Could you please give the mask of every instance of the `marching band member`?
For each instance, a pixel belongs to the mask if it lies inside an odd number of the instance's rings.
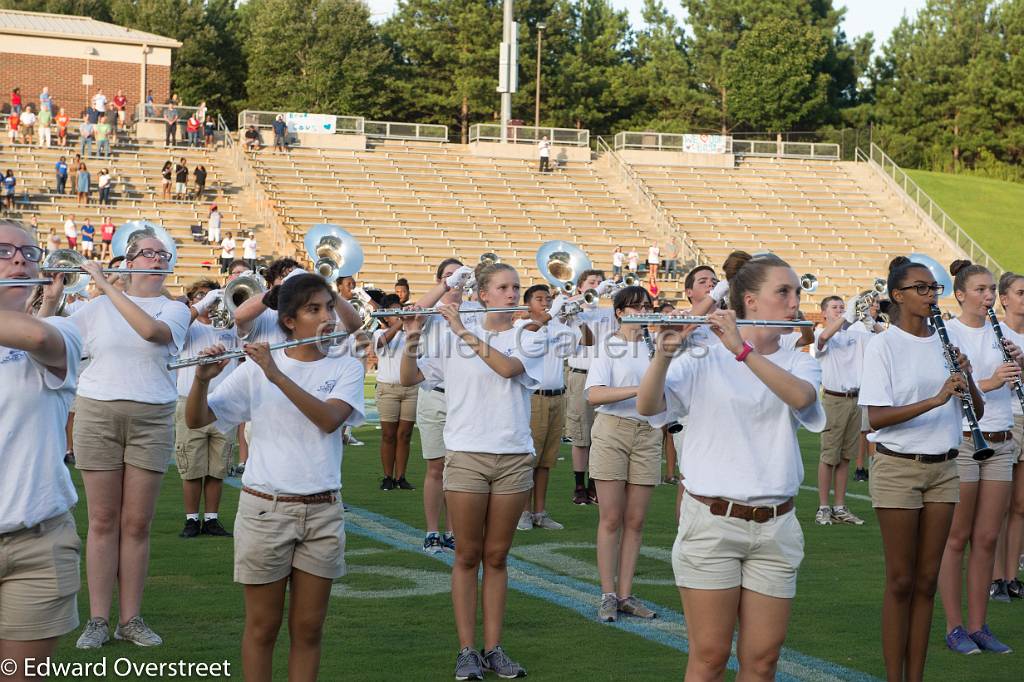
[[[658,336],[658,349],[640,385],[636,404],[639,414],[661,415],[654,423],[689,415],[682,457],[686,478],[686,490],[673,552],[673,567],[687,619],[690,648],[686,676],[701,680],[722,679],[730,654],[733,633],[738,619],[739,633],[736,647],[741,679],[773,679],[795,594],[797,571],[803,557],[803,535],[793,510],[803,471],[796,429],[801,425],[813,432],[824,428],[825,418],[818,399],[820,370],[816,361],[805,354],[780,348],[780,327],[736,327],[736,318],[796,319],[801,291],[796,273],[777,256],[733,252],[725,263],[731,309],[711,311],[712,331],[722,340],[700,358],[689,354],[672,359],[688,329],[667,330]]]
[[[213,424],[223,433],[248,420],[253,424],[252,457],[244,473],[235,528],[234,581],[244,584],[245,626],[242,642],[243,673],[248,681],[271,681],[273,651],[283,616],[286,590],[290,595],[288,616],[290,637],[289,676],[291,680],[316,680],[320,659],[322,630],[333,580],[345,574],[343,513],[339,497],[342,453],[341,426],[346,423],[361,423],[365,415],[362,364],[346,354],[328,355],[315,343],[270,352],[266,343],[245,344],[246,361],[208,396],[210,384],[229,362],[198,366],[186,406],[186,424],[194,430]],[[270,309],[276,309],[286,338],[305,338],[333,331],[337,319],[335,293],[319,275],[301,274],[286,281],[266,298]],[[222,353],[224,346],[208,348],[206,354]]]
[[[1013,436],[1018,452],[1013,468],[1013,483],[1009,513],[997,544],[996,561],[990,595],[996,601],[1007,601],[1011,598],[1019,599],[1024,598],[1024,585],[1017,579],[1024,529],[1024,458],[1024,417],[1019,399],[1015,395],[1010,398],[1014,417]],[[1000,324],[1004,337],[1019,347],[1024,347],[1024,276],[1008,271],[1001,276],[998,285],[999,299],[1004,311],[1004,319]]]
[[[637,412],[636,397],[640,381],[650,362],[654,344],[647,329],[635,324],[620,324],[618,330],[604,340],[590,367],[585,388],[587,400],[596,410],[589,462],[590,478],[596,482],[600,505],[596,547],[602,594],[597,617],[603,622],[614,622],[620,612],[648,620],[657,615],[633,595],[632,584],[641,545],[643,528],[653,489],[660,481],[662,432]],[[631,286],[618,291],[613,300],[613,310],[617,321],[624,315],[649,314],[653,312],[653,300],[643,287]]]
[[[55,652],[59,637],[78,628],[77,594],[80,586],[80,542],[71,510],[78,498],[63,459],[66,445],[65,424],[74,394],[82,343],[77,327],[65,318],[38,319],[23,312],[34,290],[30,287],[0,287],[0,432],[6,436],[0,451],[0,661],[45,660]],[[0,219],[0,278],[36,278],[43,252],[34,239],[19,223]],[[18,665],[11,679],[27,679],[17,674]]]
[[[817,480],[819,495],[819,505],[814,521],[819,525],[830,525],[835,522],[862,526],[863,521],[849,510],[845,504],[850,459],[856,456],[860,446],[861,409],[858,402],[864,348],[871,337],[866,329],[856,321],[855,299],[846,305],[839,296],[828,296],[821,301],[824,326],[815,333],[814,352],[821,366],[822,378],[822,404],[826,417],[826,425],[822,432]],[[835,506],[829,506],[829,491],[835,485]]]
[[[409,457],[411,438],[416,419],[418,388],[401,386],[399,372],[401,359],[405,346],[405,338],[401,318],[396,316],[381,320],[385,327],[376,330],[373,335],[373,346],[378,359],[376,382],[376,405],[380,415],[381,435],[380,454],[384,475],[380,486],[382,490],[402,489],[413,490],[414,486],[406,480],[405,474]],[[381,307],[386,309],[400,307],[400,297],[394,293],[383,296]]]
[[[192,538],[201,534],[220,537],[231,536],[219,521],[219,508],[224,479],[227,475],[232,439],[211,426],[190,430],[185,423],[185,404],[195,377],[195,367],[184,367],[177,370],[176,382],[178,395],[175,414],[175,460],[182,481],[185,512],[185,523],[179,537]],[[190,287],[186,294],[196,316],[188,330],[182,351],[183,356],[194,356],[206,348],[216,345],[235,348],[236,338],[234,330],[214,328],[208,313],[209,307],[201,307],[211,293],[222,292],[217,283],[211,280],[199,280]],[[226,378],[237,365],[237,361],[233,361],[211,382],[214,387]],[[204,500],[203,519],[199,517],[200,498]]]
[[[188,306],[162,296],[165,274],[129,275],[124,293],[103,275],[100,263],[87,261],[82,266],[103,295],[93,299],[70,317],[82,333],[84,354],[92,359],[80,376],[73,432],[76,466],[82,473],[88,507],[89,523],[86,550],[90,619],[77,642],[78,649],[99,648],[109,639],[107,620],[116,582],[119,596],[119,622],[113,636],[143,646],[161,645],[162,639],[144,623],[140,613],[149,560],[150,528],[162,479],[174,451],[174,415],[177,396],[175,380],[165,365],[182,349],[191,317]],[[158,238],[144,236],[128,245],[125,268],[166,268],[173,257]]]
[[[979,650],[1010,654],[1011,649],[992,634],[985,623],[997,538],[1007,511],[1012,485],[1013,464],[1018,459],[1018,445],[1014,442],[1010,383],[1021,375],[1020,350],[1008,342],[1007,348],[1017,362],[1006,362],[987,316],[988,308],[995,304],[996,286],[992,274],[982,266],[958,259],[949,267],[954,279],[954,293],[961,308],[961,315],[946,324],[950,341],[965,352],[978,376],[977,385],[985,400],[984,415],[977,423],[995,455],[983,461],[973,459],[974,448],[967,420],[963,422],[964,436],[960,444],[957,466],[959,474],[959,495],[939,574],[939,589],[946,617],[947,646],[956,653],[969,654]],[[967,629],[963,627],[961,603],[964,553],[968,542],[971,548],[967,561]]]
[[[869,486],[882,537],[885,560],[886,582],[882,611],[882,650],[889,682],[922,681],[929,636],[938,571],[958,496],[956,453],[962,439],[959,393],[969,391],[979,412],[985,407],[971,376],[971,362],[956,350],[964,374],[950,374],[940,337],[929,325],[930,309],[943,290],[926,267],[901,256],[891,262],[887,282],[894,324],[871,340],[865,352],[859,403],[867,408],[872,432],[869,437],[877,449]]]
[[[500,645],[507,589],[507,557],[521,512],[532,488],[535,455],[530,430],[530,393],[540,385],[542,370],[532,332],[522,335],[513,325],[512,312],[488,313],[464,326],[456,304],[447,304],[439,308],[450,329],[437,348],[426,348],[417,362],[423,324],[422,317],[406,318],[407,350],[401,364],[402,383],[408,386],[423,382],[429,387],[445,380],[447,409],[444,437],[446,452],[443,479],[447,503],[458,540],[452,572],[452,599],[461,650],[457,656],[455,677],[459,680],[482,679],[485,669],[507,679],[525,676],[526,671],[506,654]],[[508,264],[495,263],[483,268],[476,280],[479,301],[486,308],[518,305],[520,293],[518,273]],[[477,602],[477,575],[483,564],[483,651],[474,649]],[[502,407],[480,419],[480,405],[495,403]]]
[[[867,482],[869,478],[869,464],[874,455],[876,445],[867,438],[871,430],[866,407],[862,406],[860,446],[857,456],[854,475],[855,482]],[[866,327],[873,333],[881,333],[886,327],[878,322],[880,310],[880,302],[878,298],[874,298],[868,309]]]

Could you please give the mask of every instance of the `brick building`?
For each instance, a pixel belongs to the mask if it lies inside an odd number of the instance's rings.
[[[0,110],[10,112],[10,94],[14,87],[20,88],[23,102],[38,110],[39,93],[47,86],[55,109],[64,106],[73,117],[77,117],[95,92],[101,88],[111,101],[118,89],[123,90],[129,104],[129,115],[133,115],[138,104],[144,101],[146,91],[151,90],[157,104],[169,98],[172,50],[182,45],[176,40],[99,21],[86,17],[6,10],[0,10],[0,92],[3,98]]]

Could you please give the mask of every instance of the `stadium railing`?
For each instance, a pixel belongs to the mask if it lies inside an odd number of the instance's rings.
[[[590,143],[589,130],[510,125],[507,130],[507,142],[522,144],[535,144],[541,141],[542,137],[547,136],[551,144],[567,146],[588,147]],[[501,124],[475,124],[470,126],[469,142],[502,142]]]
[[[754,140],[737,140],[732,141],[732,150],[736,155],[770,157],[793,158],[804,158],[828,160],[840,160],[840,145],[831,143],[792,142],[782,141]]]
[[[255,125],[258,130],[271,130],[273,123],[278,115],[284,115],[290,112],[276,111],[244,110],[238,113],[238,131],[240,135],[251,125]],[[363,134],[364,118],[355,116],[335,116],[335,134]]]
[[[612,149],[602,137],[598,136],[596,140],[596,151],[610,159],[611,166],[617,173],[624,186],[629,189],[634,199],[654,215],[657,228],[662,232],[680,240],[685,250],[687,268],[710,262],[707,256],[676,222],[671,213],[662,203],[647,185],[641,176]]]
[[[170,105],[167,103],[154,103],[147,106],[144,102],[136,106],[136,122],[147,121],[163,121],[164,110]],[[176,104],[174,108],[178,111],[179,125],[183,122],[187,121],[191,114],[199,110],[199,106],[188,106]]]
[[[641,132],[623,131],[616,134],[613,141],[615,150],[643,150],[684,152],[684,135],[675,133]],[[732,138],[727,136],[725,153],[732,153]]]
[[[1005,269],[956,223],[932,198],[876,144],[871,143],[867,154],[860,148],[856,148],[856,160],[866,163],[885,179],[908,206],[927,224],[940,231],[965,253],[972,262],[985,265],[997,278]]]
[[[426,124],[365,120],[363,124],[363,134],[370,138],[415,141],[448,142],[448,126],[438,124]]]

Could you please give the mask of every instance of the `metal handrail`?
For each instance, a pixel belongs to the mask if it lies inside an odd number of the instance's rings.
[[[222,134],[224,141],[226,147],[230,148],[234,146],[234,141],[231,132],[228,128],[225,120],[219,112],[217,114],[217,128]]]
[[[590,143],[589,129],[574,129],[510,125],[508,129],[506,139],[508,143],[527,144],[535,144],[541,141],[542,137],[546,136],[553,145],[567,146],[588,147]],[[470,126],[469,142],[502,142],[501,124],[474,124]]]
[[[365,120],[363,126],[363,132],[368,137],[383,139],[389,139],[419,141],[448,142],[448,126],[439,124],[426,124],[399,122]]]
[[[613,142],[613,150],[640,150],[673,151],[684,152],[684,134],[676,133],[664,133],[649,131],[640,132],[630,131],[621,131],[616,133]],[[732,143],[732,136],[720,136],[725,138],[726,144],[725,153],[733,153]]]
[[[285,115],[293,112],[278,111],[245,110],[238,112],[237,130],[242,131],[252,124],[258,129],[271,129],[274,121],[278,115]],[[336,124],[334,134],[362,134],[365,118],[357,116],[345,116],[335,115]]]
[[[906,204],[910,206],[925,224],[929,225],[946,237],[973,262],[982,264],[998,277],[1005,269],[954,221],[932,198],[876,144],[871,143],[868,154],[858,147],[855,151],[855,160],[867,163],[879,173],[896,192]]]
[[[596,141],[597,153],[605,153],[613,160],[625,184],[634,189],[634,195],[640,203],[645,204],[648,210],[654,214],[659,224],[659,228],[673,237],[680,239],[687,250],[694,265],[711,263],[701,247],[694,242],[677,223],[671,213],[661,202],[639,174],[616,153],[601,136],[597,136]]]
[[[734,153],[738,155],[789,158],[805,158],[831,160],[840,160],[840,145],[833,143],[813,143],[757,140],[733,140],[732,148]]]

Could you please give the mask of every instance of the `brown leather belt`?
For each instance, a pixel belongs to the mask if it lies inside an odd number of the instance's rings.
[[[855,389],[850,391],[844,392],[840,392],[834,391],[827,389],[823,389],[825,394],[832,396],[839,397],[849,398],[854,397],[858,397],[859,393],[859,389]]]
[[[576,373],[587,374],[589,370],[579,368],[569,367],[569,371]]]
[[[879,443],[876,443],[876,451],[882,454],[899,458],[915,460],[919,462],[928,464],[933,463],[940,463],[955,459],[958,455],[958,449],[954,448],[943,454],[932,454],[902,453],[894,451]]]
[[[993,443],[1000,443],[1012,440],[1013,436],[1011,431],[1001,431],[997,432],[981,432],[986,441]],[[963,435],[965,439],[969,439],[973,436],[970,431],[964,431]]]
[[[273,501],[312,504],[335,503],[337,500],[337,495],[335,491],[328,491],[307,495],[280,495],[276,496],[259,491],[243,486],[242,491],[259,498]]]
[[[725,516],[758,523],[764,523],[789,512],[795,507],[793,498],[775,506],[749,506],[736,503],[717,497],[706,497],[687,492],[692,498],[708,506],[713,516]]]

